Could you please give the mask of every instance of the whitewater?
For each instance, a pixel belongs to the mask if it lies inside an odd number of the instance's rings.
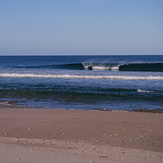
[[[124,80],[163,80],[163,76],[126,76],[120,75],[114,76],[116,75],[101,76],[97,75],[97,76],[78,75],[71,75],[67,74],[61,75],[55,75],[49,74],[45,75],[39,74],[26,74],[10,73],[2,73],[1,72],[0,77],[17,78],[67,78],[74,79],[72,78],[81,79],[113,79],[118,80],[116,79],[121,80],[119,79]]]

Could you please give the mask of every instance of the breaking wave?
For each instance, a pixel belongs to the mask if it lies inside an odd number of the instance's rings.
[[[62,64],[46,65],[28,66],[16,66],[12,68],[32,68],[37,69],[41,68],[56,69],[61,69],[78,70],[100,70],[117,71],[154,71],[163,72],[163,63],[88,63],[84,62],[82,63],[78,63]]]
[[[1,72],[0,77],[19,78],[60,78],[77,79],[105,79],[126,80],[163,80],[163,76],[133,76],[117,75],[95,75],[97,76],[89,75],[90,76],[86,75],[75,75],[65,74],[61,75],[47,74],[30,74],[32,73],[27,74],[11,73],[2,73]]]
[[[107,63],[83,63],[83,65],[85,69],[94,70],[102,70],[119,71],[158,71],[162,72],[163,70],[163,63],[109,63],[111,64]]]

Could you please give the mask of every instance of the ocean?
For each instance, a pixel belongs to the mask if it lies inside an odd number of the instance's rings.
[[[0,56],[0,106],[12,106],[32,108],[55,109],[65,109],[88,110],[123,110],[132,111],[141,109],[152,110],[159,110],[163,111],[163,55],[138,55],[102,56],[92,55],[88,56],[82,55],[84,56]]]

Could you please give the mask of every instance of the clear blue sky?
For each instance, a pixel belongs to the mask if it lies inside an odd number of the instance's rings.
[[[163,0],[0,0],[0,54],[163,54]]]

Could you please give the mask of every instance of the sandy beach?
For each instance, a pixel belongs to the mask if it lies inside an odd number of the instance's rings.
[[[29,162],[66,163],[77,163],[109,163],[107,162],[116,163],[156,163],[163,162],[163,113],[147,113],[120,111],[94,111],[47,109],[37,109],[2,107],[1,105],[0,112],[0,163],[14,163],[21,162],[25,163]]]

